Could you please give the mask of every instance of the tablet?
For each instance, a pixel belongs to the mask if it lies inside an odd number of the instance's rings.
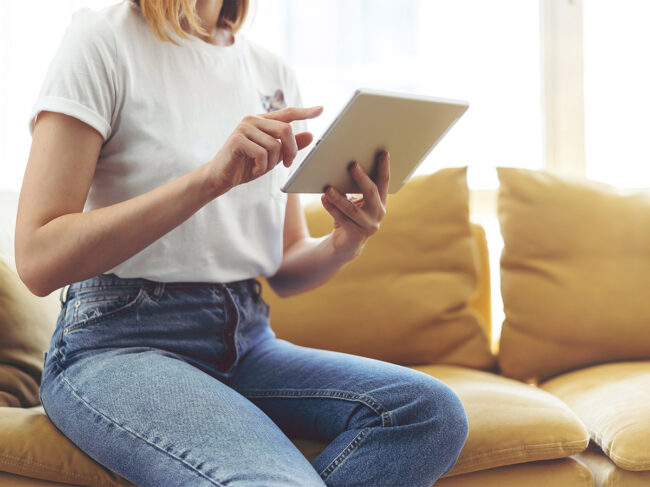
[[[467,109],[469,104],[465,101],[364,89],[358,89],[302,162],[291,174],[280,190],[287,193],[322,193],[325,185],[331,185],[344,193],[359,193],[359,189],[346,168],[351,161],[357,161],[372,178],[375,174],[375,162],[377,153],[384,149],[390,152],[390,168],[391,176],[388,193],[395,193],[402,187],[437,144]]]

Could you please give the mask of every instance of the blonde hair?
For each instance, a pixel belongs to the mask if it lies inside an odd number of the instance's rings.
[[[139,6],[145,18],[149,23],[155,35],[161,40],[176,43],[169,34],[170,28],[181,37],[188,39],[188,35],[181,26],[181,21],[186,20],[190,27],[203,36],[208,34],[201,26],[200,19],[196,11],[196,0],[131,0]],[[246,17],[249,6],[249,0],[224,0],[217,23],[217,27],[224,28],[230,31],[234,34],[240,29]]]

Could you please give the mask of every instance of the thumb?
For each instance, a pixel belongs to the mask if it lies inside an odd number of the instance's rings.
[[[295,138],[298,150],[300,150],[308,146],[313,140],[313,134],[310,132],[302,132],[295,135]]]

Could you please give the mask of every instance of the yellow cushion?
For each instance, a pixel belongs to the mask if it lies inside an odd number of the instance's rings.
[[[604,454],[596,447],[591,447],[583,453],[576,455],[577,459],[587,465],[594,475],[595,481],[595,487],[646,487],[650,486],[650,471],[642,472],[633,472],[622,469],[618,467]]]
[[[16,272],[12,259],[0,253],[0,406],[27,407],[39,404],[38,392],[43,364],[43,351],[48,349],[50,339],[55,326],[60,305],[53,305],[53,297],[39,298],[32,294],[22,282]]]
[[[476,243],[478,259],[477,261],[478,284],[474,293],[469,302],[470,307],[476,311],[480,317],[490,344],[492,343],[492,317],[490,267],[487,240],[485,231],[482,226],[475,224],[471,224],[473,235]]]
[[[606,185],[558,177],[545,172],[500,167],[498,209],[504,243],[501,261],[501,284],[505,315],[500,344],[499,362],[505,375],[527,381],[539,381],[562,372],[593,364],[619,360],[650,359],[650,308],[647,301],[647,292],[650,288],[650,192],[619,192]]]
[[[41,406],[32,408],[14,408],[0,407],[0,471],[46,480],[72,484],[113,487],[122,486],[133,486],[134,484],[101,466],[72,443],[52,424],[45,414]]]
[[[396,194],[389,196],[386,215],[380,229],[367,243],[360,256],[345,266],[330,280],[316,289],[288,298],[279,298],[263,279],[263,296],[271,308],[271,325],[278,336],[300,345],[345,352],[403,364],[449,363],[479,368],[490,368],[494,362],[487,335],[479,315],[468,303],[477,291],[477,249],[468,218],[468,191],[466,181],[466,168],[450,168],[431,175],[413,178]],[[320,204],[305,209],[311,236],[325,235],[332,230],[332,219]]]
[[[534,461],[562,458],[584,451],[589,442],[589,436],[584,426],[574,413],[559,399],[535,387],[489,373],[462,367],[442,365],[415,366],[413,368],[434,376],[448,385],[458,394],[465,408],[469,423],[469,435],[457,463],[446,477]],[[326,447],[325,443],[306,440],[293,440],[307,458],[312,460]]]
[[[72,484],[40,480],[32,478],[13,474],[0,471],[0,486],[15,487],[82,487],[78,484]]]
[[[443,478],[436,482],[435,487],[593,487],[593,475],[586,466],[571,458],[545,461],[502,467],[464,475]]]
[[[624,469],[634,471],[650,471],[650,361],[640,361],[608,364],[596,366],[566,374],[544,383],[542,387],[561,399],[571,407],[586,425],[593,439],[614,462],[618,466]]]
[[[451,387],[459,396],[465,408],[469,423],[469,435],[458,461],[448,476],[526,462],[560,458],[572,455],[584,450],[588,446],[589,438],[585,427],[575,414],[560,400],[538,388],[486,372],[459,367],[438,365],[434,366],[419,366],[414,368],[437,378]]]
[[[572,487],[593,487],[593,481],[589,469],[571,458],[555,460],[510,466],[448,478],[442,479],[436,483],[436,487],[547,487],[551,486]],[[0,485],[15,487],[70,487],[71,484],[65,484],[57,482],[46,481],[0,472]],[[625,483],[615,484],[597,484],[596,487],[615,487],[644,487],[649,484],[629,484]]]

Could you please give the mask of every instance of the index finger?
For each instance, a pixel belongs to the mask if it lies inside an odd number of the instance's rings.
[[[286,122],[288,123],[297,120],[302,120],[314,118],[320,115],[323,110],[323,106],[315,106],[307,108],[297,107],[288,107],[270,112],[260,114],[259,117]]]
[[[379,165],[377,173],[377,179],[376,183],[382,203],[385,205],[387,200],[387,194],[390,178],[390,156],[388,151],[383,151],[379,158]]]

